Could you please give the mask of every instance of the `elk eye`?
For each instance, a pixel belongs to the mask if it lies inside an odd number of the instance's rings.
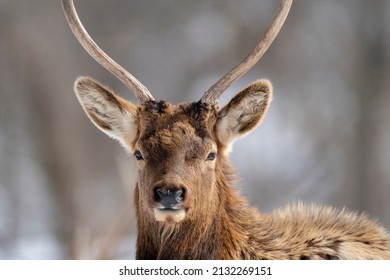
[[[135,156],[137,161],[142,160],[144,159],[140,151],[138,150],[137,149],[134,153],[134,157]]]
[[[216,155],[216,153],[214,152],[210,152],[207,157],[206,160],[207,160],[211,161],[215,159]]]

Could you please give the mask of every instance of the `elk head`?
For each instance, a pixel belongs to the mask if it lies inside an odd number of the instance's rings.
[[[121,80],[135,95],[141,104],[136,105],[120,97],[111,90],[89,77],[79,77],[75,83],[75,91],[79,101],[89,118],[98,128],[111,137],[119,141],[137,159],[138,173],[136,192],[136,202],[143,218],[169,223],[178,223],[184,220],[194,220],[200,211],[208,209],[212,212],[219,197],[218,180],[223,180],[226,157],[233,141],[255,128],[261,121],[270,104],[272,93],[271,83],[266,80],[256,81],[240,92],[223,108],[219,110],[217,100],[228,87],[252,67],[264,53],[278,33],[285,20],[293,0],[282,1],[272,22],[263,37],[242,61],[218,81],[196,102],[173,105],[165,101],[156,101],[146,88],[140,82],[103,52],[90,37],[82,25],[75,10],[72,0],[62,0],[64,11],[70,26],[76,37],[93,58]]]

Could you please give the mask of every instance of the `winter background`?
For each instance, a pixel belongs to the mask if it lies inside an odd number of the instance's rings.
[[[136,227],[132,199],[135,170],[134,160],[115,142],[95,128],[85,115],[72,90],[74,79],[80,75],[89,75],[105,83],[125,97],[135,102],[133,95],[114,77],[91,58],[74,38],[63,15],[60,1],[0,0],[0,259],[133,259]],[[266,212],[298,200],[332,205],[365,212],[390,230],[390,0],[296,0],[281,32],[261,61],[227,91],[221,100],[221,106],[239,90],[258,78],[269,78],[274,84],[274,100],[264,122],[257,130],[235,144],[232,159],[240,175],[243,194],[257,207]],[[80,0],[75,3],[80,16],[90,34],[107,53],[119,62],[145,84],[157,99],[166,99],[174,103],[198,100],[204,91],[246,55],[267,27],[278,5],[277,0],[200,0],[196,1],[166,0],[120,0],[106,1]]]

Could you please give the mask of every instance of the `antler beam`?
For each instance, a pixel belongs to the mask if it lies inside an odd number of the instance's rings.
[[[214,101],[218,100],[225,90],[233,83],[243,75],[251,68],[256,64],[266,51],[278,34],[280,30],[283,25],[291,7],[293,0],[281,0],[279,7],[270,25],[262,37],[255,46],[241,62],[233,68],[219,80],[207,90],[201,99],[202,102],[209,103],[216,102]]]
[[[114,75],[133,92],[137,99],[141,102],[149,101],[154,99],[148,89],[139,81],[121,66],[107,55],[93,40],[87,32],[80,20],[74,6],[73,0],[62,0],[62,4],[65,15],[71,29],[76,37],[80,43],[84,48],[95,60],[109,71]]]

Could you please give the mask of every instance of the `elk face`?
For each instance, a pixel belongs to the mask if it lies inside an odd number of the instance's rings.
[[[139,172],[138,183],[139,190],[140,206],[152,209],[156,221],[179,222],[200,205],[209,204],[215,184],[215,170],[217,150],[217,146],[212,129],[216,120],[216,110],[211,106],[199,102],[174,106],[164,101],[158,102],[150,101],[141,105],[138,109],[138,115],[140,126],[140,134],[135,146],[135,156],[137,160]]]
[[[201,101],[176,105],[172,105],[165,101],[146,101],[137,107],[128,101],[121,98],[111,91],[90,78],[79,78],[75,84],[76,94],[86,113],[96,126],[111,137],[118,140],[137,159],[138,174],[136,191],[138,207],[142,213],[160,222],[177,223],[185,219],[194,220],[199,218],[205,212],[214,210],[219,202],[217,179],[219,166],[226,156],[234,140],[250,131],[260,123],[270,103],[272,88],[270,83],[264,80],[256,82],[239,93],[222,109],[218,110],[216,103],[210,104]]]

